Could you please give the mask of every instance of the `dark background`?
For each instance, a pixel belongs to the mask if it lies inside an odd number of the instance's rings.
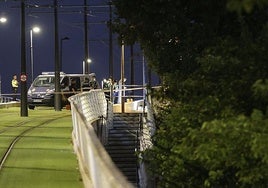
[[[48,8],[26,8],[26,56],[28,81],[27,79],[28,88],[31,83],[30,43],[30,30],[34,25],[38,25],[41,29],[40,33],[33,33],[33,40],[34,68],[34,77],[46,71],[54,71],[54,27],[53,0],[30,0],[25,1],[26,5],[42,5]],[[82,73],[82,64],[84,57],[84,17],[83,8],[84,0],[58,0],[58,15],[59,39],[66,37],[70,39],[62,41],[62,71],[66,73]],[[11,93],[11,80],[13,74],[17,74],[19,79],[21,65],[20,44],[21,40],[20,35],[20,28],[21,22],[20,13],[20,1],[0,0],[0,17],[4,16],[9,20],[4,24],[0,24],[0,61],[1,91],[2,95]],[[89,71],[96,73],[99,83],[105,78],[109,78],[109,29],[106,24],[109,20],[109,12],[108,1],[102,0],[90,0],[88,3],[88,29],[89,51],[89,56],[92,61],[89,67]],[[139,85],[143,85],[143,70],[147,73],[146,67],[143,69],[143,55],[138,45],[134,45],[135,80],[135,84]],[[121,48],[118,42],[116,34],[113,34],[114,79],[119,80],[120,76]],[[127,80],[126,84],[130,84],[130,46],[125,46],[125,76]]]

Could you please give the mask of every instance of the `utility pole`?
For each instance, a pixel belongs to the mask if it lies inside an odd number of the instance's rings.
[[[111,79],[112,84],[111,82],[110,92],[110,100],[113,104],[114,100],[114,83],[113,66],[113,44],[112,27],[112,1],[110,1],[109,4],[109,25],[108,23],[109,31],[109,76]]]
[[[125,80],[124,73],[125,75],[124,70],[125,63],[124,56],[125,56],[124,53],[124,41],[122,38],[121,49],[121,92],[120,90],[121,94],[121,113],[124,113],[125,111],[125,87],[124,80]]]
[[[84,58],[85,70],[85,74],[89,74],[89,65],[88,61],[89,57],[88,52],[88,28],[87,13],[88,12],[87,9],[87,0],[84,0]]]
[[[109,4],[109,75],[113,82],[114,79],[113,70],[113,45],[112,30],[112,1],[110,1]]]
[[[26,48],[25,43],[26,45],[25,28],[25,4],[24,0],[21,0],[21,73],[20,77],[21,83],[21,105],[21,115],[22,117],[26,117],[28,116],[28,112],[27,95],[27,85],[26,78],[27,80],[26,73]]]
[[[60,70],[59,53],[59,46],[58,41],[59,43],[58,30],[58,12],[57,8],[58,8],[57,0],[54,0],[54,25],[55,45],[54,44],[55,50],[54,48],[55,54],[55,86],[54,103],[54,107],[55,111],[61,111],[61,102],[60,85]]]
[[[131,59],[130,60],[131,65],[130,67],[131,71],[130,69],[131,72],[130,85],[134,85],[134,53],[133,44],[131,44],[130,49],[131,58],[130,56]],[[131,95],[134,95],[134,90],[131,90]]]
[[[63,41],[71,39],[68,37],[63,37],[62,39],[61,37],[60,44],[60,66],[59,64],[60,69],[59,67],[60,71],[59,69],[60,72],[63,71],[62,65],[63,67],[62,62],[63,64]]]

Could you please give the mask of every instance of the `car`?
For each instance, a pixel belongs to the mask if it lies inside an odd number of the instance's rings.
[[[29,109],[33,109],[37,106],[54,106],[55,84],[55,73],[53,72],[42,72],[42,74],[37,76],[34,80],[30,87],[29,87],[27,95],[28,103],[28,107]],[[95,73],[87,74],[67,74],[62,72],[61,71],[60,76],[61,100],[61,102],[62,106],[63,106],[69,103],[67,99],[72,95],[73,95],[80,92],[87,91],[91,89],[96,89],[97,87],[92,88],[90,85],[96,85],[98,86]]]

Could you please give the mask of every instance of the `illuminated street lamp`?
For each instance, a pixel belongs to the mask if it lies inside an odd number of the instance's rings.
[[[87,73],[86,72],[85,67],[86,69],[86,63],[89,64],[93,61],[89,58],[88,57],[87,62],[83,61],[83,74]],[[87,67],[89,67],[88,65]]]
[[[31,66],[31,80],[33,83],[34,73],[34,65],[33,50],[33,33],[38,33],[40,32],[40,28],[38,27],[33,27],[30,31],[30,50]]]
[[[0,17],[0,23],[5,23],[7,20],[5,17]],[[0,96],[1,98],[2,89],[1,78],[1,74],[0,76]]]
[[[4,23],[7,22],[7,18],[3,17],[0,17],[0,23]]]

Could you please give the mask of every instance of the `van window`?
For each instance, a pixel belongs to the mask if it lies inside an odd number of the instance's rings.
[[[54,77],[38,77],[35,81],[34,79],[33,86],[38,87],[51,87],[49,86],[54,85]]]

